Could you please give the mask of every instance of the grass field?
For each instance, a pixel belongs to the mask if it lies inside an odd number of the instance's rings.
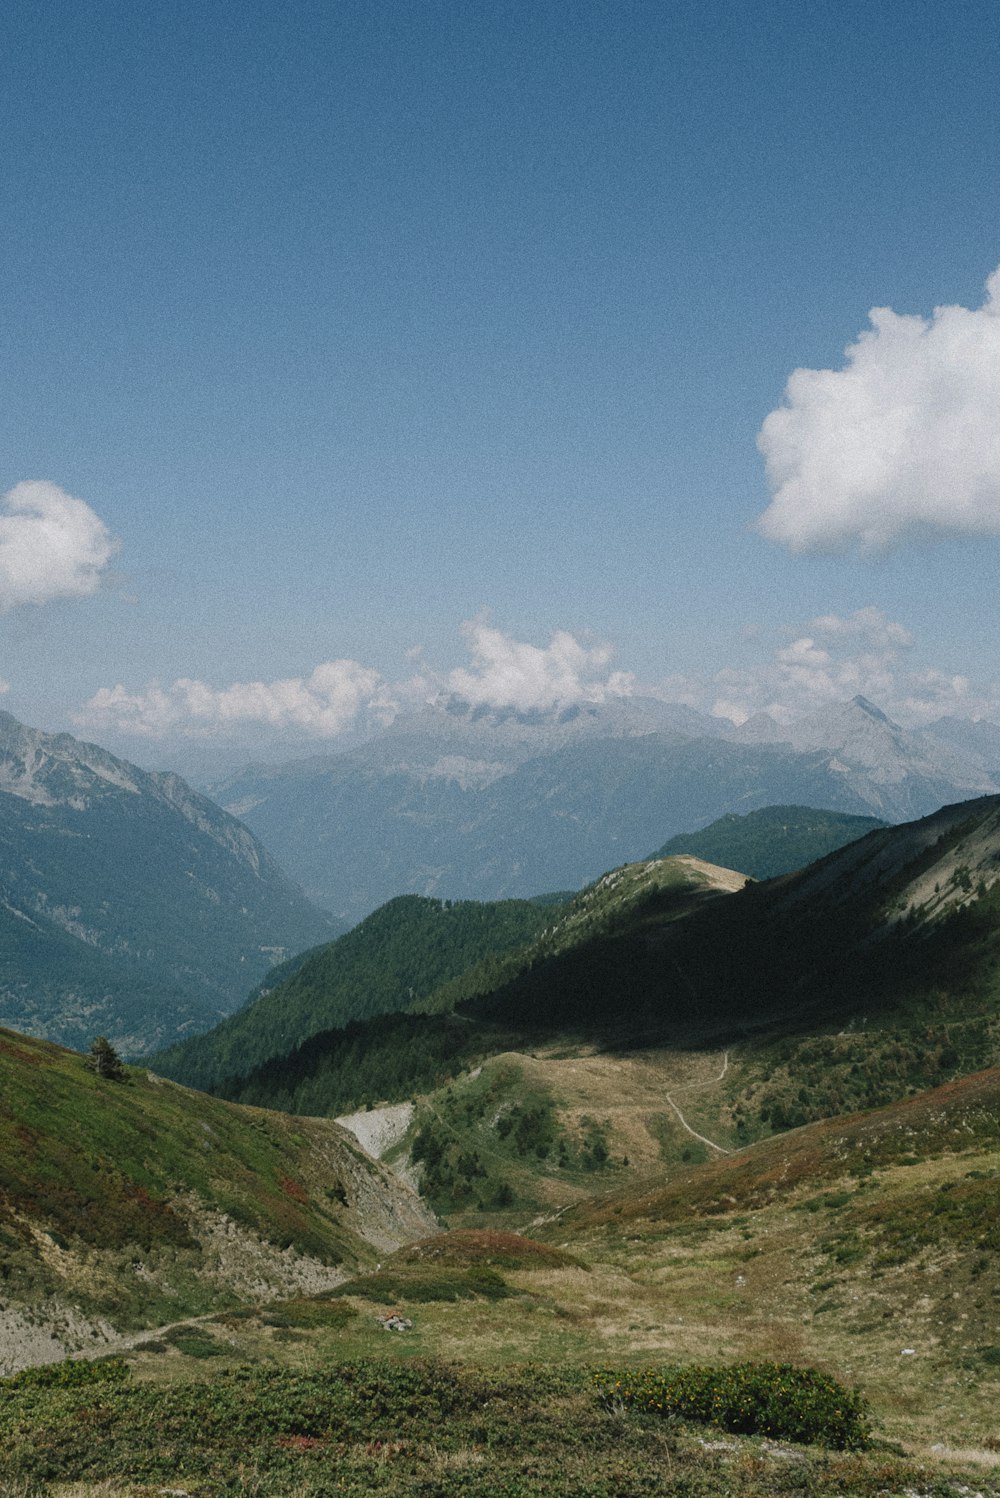
[[[152,1335],[128,1354],[129,1381],[70,1389],[0,1388],[0,1493],[119,1495],[299,1494],[554,1495],[606,1498],[645,1494],[779,1498],[788,1495],[954,1498],[1000,1495],[1000,1260],[978,1244],[996,1228],[995,1214],[977,1215],[975,1202],[993,1203],[1000,1174],[1000,1147],[976,1133],[975,1120],[991,1089],[966,1094],[919,1113],[854,1128],[870,1152],[881,1136],[884,1159],[867,1174],[824,1174],[812,1130],[800,1136],[813,1155],[813,1173],[790,1171],[761,1195],[772,1162],[720,1161],[715,1185],[733,1188],[707,1197],[605,1198],[549,1225],[547,1242],[486,1228],[442,1233],[396,1253],[333,1292],[227,1313]],[[844,1452],[755,1437],[631,1409],[594,1381],[596,1373],[747,1361],[813,1368],[860,1392],[870,1410],[875,1442],[869,1450]],[[850,1131],[825,1141],[830,1170],[839,1151],[850,1164]],[[393,1312],[413,1322],[404,1332],[384,1331],[380,1321]],[[961,1154],[942,1147],[958,1126],[967,1138]],[[934,1228],[942,1195],[953,1215]],[[900,1141],[919,1144],[928,1154],[900,1153]]]
[[[133,1335],[122,1365],[94,1363],[97,1382],[0,1381],[0,1494],[70,1498],[150,1498],[153,1494],[382,1495],[620,1498],[643,1495],[852,1498],[1000,1498],[1000,1069],[969,1076],[875,1112],[829,1120],[736,1149],[725,1108],[736,1062],[715,1051],[629,1061],[616,1074],[632,1097],[617,1096],[610,1059],[582,1051],[503,1058],[454,1086],[445,1122],[464,1121],[464,1147],[479,1129],[492,1129],[505,1168],[560,1184],[564,1196],[535,1211],[455,1212],[450,1229],[388,1254],[323,1292],[239,1306]],[[634,1375],[669,1381],[668,1369],[727,1369],[736,1364],[777,1365],[793,1379],[809,1368],[865,1401],[874,1443],[854,1452],[800,1444],[785,1435],[744,1434],[628,1401]],[[684,1129],[675,1110],[659,1137],[655,1125],[663,1095],[728,1152],[684,1162]],[[177,1136],[177,1164],[209,1119],[195,1113]],[[278,1168],[305,1139],[267,1138]],[[135,1103],[125,1093],[112,1096],[122,1138]],[[597,1125],[610,1159],[585,1164],[584,1142],[593,1157]],[[75,1064],[60,1052],[47,1058],[56,1079]],[[95,1130],[111,1124],[94,1092]],[[411,1323],[400,1332],[383,1329],[392,1313]],[[558,1166],[559,1129],[566,1135],[568,1166]],[[312,1129],[308,1121],[284,1120],[281,1130]],[[637,1159],[626,1168],[614,1155],[629,1148]],[[520,1107],[506,1133],[494,1125]],[[557,1159],[537,1155],[543,1135]]]

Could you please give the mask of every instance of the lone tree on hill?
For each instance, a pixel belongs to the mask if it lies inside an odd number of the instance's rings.
[[[99,1077],[111,1080],[123,1080],[125,1076],[124,1066],[118,1053],[105,1036],[97,1036],[91,1045],[89,1057],[86,1062],[87,1067]]]

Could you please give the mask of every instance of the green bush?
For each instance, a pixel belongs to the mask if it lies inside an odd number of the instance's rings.
[[[721,1367],[699,1366],[600,1372],[595,1379],[606,1403],[619,1403],[649,1412],[717,1425],[736,1434],[754,1434],[841,1449],[863,1449],[870,1444],[870,1429],[863,1399],[857,1391],[851,1391],[832,1378],[813,1369],[768,1363],[746,1363]]]
[[[185,1325],[170,1329],[165,1335],[165,1341],[186,1356],[198,1359],[212,1358],[223,1355],[224,1350],[209,1333],[198,1326]]]
[[[60,1362],[25,1369],[13,1375],[0,1379],[0,1393],[24,1389],[73,1388],[94,1383],[120,1383],[127,1379],[130,1370],[120,1357],[109,1357],[95,1361],[67,1359]]]

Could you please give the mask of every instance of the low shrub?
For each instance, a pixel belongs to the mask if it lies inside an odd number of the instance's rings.
[[[165,1341],[186,1356],[198,1359],[212,1358],[223,1355],[224,1350],[209,1333],[198,1326],[185,1325],[169,1330],[165,1335]]]
[[[129,1371],[125,1362],[120,1357],[109,1357],[99,1360],[67,1359],[59,1362],[25,1369],[13,1375],[0,1379],[0,1393],[25,1389],[50,1389],[75,1388],[85,1385],[101,1383],[120,1383],[128,1378]]]
[[[595,1376],[602,1398],[610,1405],[620,1404],[653,1413],[717,1425],[734,1434],[752,1434],[843,1449],[862,1449],[870,1445],[870,1429],[863,1397],[818,1370],[771,1363],[746,1363],[720,1367],[699,1366],[600,1372]]]
[[[297,1298],[277,1304],[274,1308],[261,1313],[262,1324],[275,1328],[294,1328],[339,1329],[355,1318],[356,1312],[344,1302],[318,1298]]]
[[[330,1297],[352,1296],[383,1303],[395,1302],[408,1303],[453,1302],[478,1298],[496,1300],[517,1294],[497,1271],[487,1266],[475,1266],[464,1270],[445,1267],[417,1270],[405,1268],[362,1276],[335,1288]]]

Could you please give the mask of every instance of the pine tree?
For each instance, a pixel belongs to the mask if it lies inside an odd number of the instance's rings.
[[[97,1076],[109,1080],[123,1080],[125,1076],[124,1066],[118,1053],[105,1036],[97,1036],[92,1043],[86,1064]]]

